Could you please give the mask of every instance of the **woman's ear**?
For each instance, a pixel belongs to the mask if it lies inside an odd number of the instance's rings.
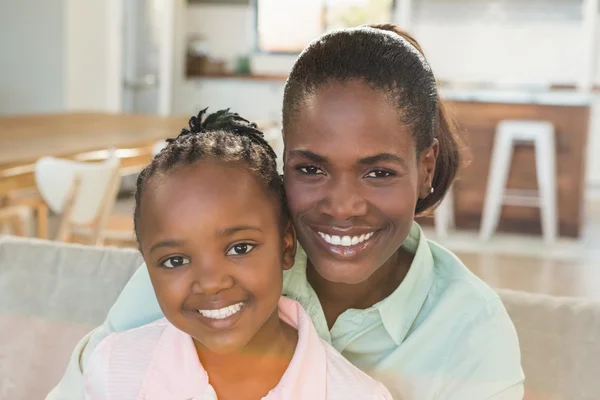
[[[433,184],[433,180],[435,172],[437,158],[439,153],[439,143],[437,139],[434,139],[432,145],[421,153],[419,161],[419,180],[420,184],[419,189],[419,198],[424,199],[430,195]]]
[[[292,221],[290,217],[286,223],[284,230],[282,244],[282,265],[284,270],[288,270],[292,268],[294,264],[297,247],[296,232]]]

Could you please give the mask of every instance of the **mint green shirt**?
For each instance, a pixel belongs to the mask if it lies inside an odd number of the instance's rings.
[[[415,256],[405,280],[390,296],[366,310],[350,309],[342,313],[330,331],[318,298],[306,278],[306,257],[303,251],[299,251],[294,268],[284,274],[284,295],[300,302],[310,315],[320,336],[331,344],[355,365],[386,385],[395,399],[412,400],[522,400],[524,374],[520,364],[520,351],[516,332],[497,294],[468,270],[451,252],[425,239],[419,226],[415,222],[403,247]],[[111,332],[125,330],[140,326],[162,317],[146,268],[140,268],[131,279],[110,312],[105,323],[82,340],[75,350],[63,379],[46,400],[83,399],[83,383],[82,372],[95,346]]]

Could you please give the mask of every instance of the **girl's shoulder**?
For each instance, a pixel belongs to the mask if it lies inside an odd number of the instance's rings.
[[[98,344],[91,356],[84,371],[85,390],[87,395],[91,395],[91,398],[100,398],[107,393],[117,393],[121,394],[120,398],[136,398],[143,384],[161,338],[169,324],[165,318],[146,325],[126,331],[111,333]],[[127,376],[127,384],[122,386],[123,380],[118,378]]]
[[[171,324],[164,318],[158,320],[142,326],[121,332],[113,332],[103,339],[95,349],[94,353],[100,353],[107,352],[114,356],[121,353],[144,353],[150,347],[156,346],[166,329]]]
[[[377,400],[383,399],[391,400],[392,396],[382,383],[377,381],[351,363],[345,358],[325,340],[321,340],[326,352],[327,362],[327,400],[334,400],[341,399],[348,400],[370,399]]]

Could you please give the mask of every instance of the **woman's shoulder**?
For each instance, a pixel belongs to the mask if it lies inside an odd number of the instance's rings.
[[[496,301],[499,297],[496,292],[482,280],[478,277],[451,251],[436,243],[428,240],[427,243],[433,259],[433,265],[435,277],[434,282],[434,288],[440,291],[445,291],[449,294],[455,294],[464,299],[482,305],[486,303]]]

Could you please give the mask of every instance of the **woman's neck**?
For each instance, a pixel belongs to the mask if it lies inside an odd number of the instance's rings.
[[[279,319],[278,312],[274,314],[254,337],[242,350],[227,354],[217,354],[195,341],[197,351],[201,364],[207,372],[211,384],[215,390],[220,400],[237,399],[259,399],[267,395],[269,391],[276,386],[287,369],[295,351],[298,339],[298,331]]]
[[[366,280],[357,284],[350,284],[331,282],[321,277],[308,259],[307,264],[307,279],[315,291],[323,308],[328,325],[330,330],[340,314],[349,309],[366,309],[386,298],[401,284],[408,272],[414,256],[401,247],[392,257]]]

